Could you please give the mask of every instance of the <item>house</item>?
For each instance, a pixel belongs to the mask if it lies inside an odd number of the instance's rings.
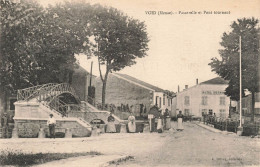
[[[105,100],[106,104],[112,105],[116,107],[117,109],[125,111],[133,112],[136,115],[146,115],[150,109],[151,106],[157,105],[163,112],[166,108],[171,111],[172,101],[172,97],[168,95],[164,90],[160,88],[140,80],[133,77],[125,74],[115,73],[110,73],[108,77],[106,88],[106,96]],[[96,102],[101,104],[102,100],[102,82],[99,76],[96,80]]]
[[[185,115],[192,115],[195,117],[202,117],[202,114],[211,114],[215,113],[217,117],[221,117],[224,118],[228,117],[229,113],[229,107],[231,103],[231,101],[229,97],[224,94],[225,90],[228,85],[227,81],[219,77],[217,77],[204,82],[203,82],[199,84],[197,79],[197,83],[195,86],[188,88],[187,84],[184,90],[180,92],[177,93],[176,97],[177,98],[173,100],[176,101],[176,107],[173,107],[176,111],[172,114],[176,116],[180,110]]]

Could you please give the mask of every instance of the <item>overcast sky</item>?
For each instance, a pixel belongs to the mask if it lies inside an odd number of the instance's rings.
[[[149,46],[148,56],[138,60],[136,65],[121,70],[120,73],[127,74],[159,87],[176,92],[179,84],[182,90],[185,84],[191,86],[195,85],[196,77],[201,82],[218,76],[213,73],[208,65],[212,57],[219,57],[218,50],[221,48],[219,44],[223,32],[230,31],[230,24],[238,18],[251,17],[260,18],[260,0],[240,1],[242,0],[177,0],[119,0],[85,0],[91,3],[99,3],[107,6],[111,6],[119,9],[126,13],[130,16],[146,22],[148,34],[150,39]],[[80,63],[86,70],[90,71],[90,63],[92,60],[87,60],[84,55],[78,57]],[[162,11],[166,12],[171,11],[177,14],[169,15],[148,15],[145,11]],[[93,60],[94,62],[93,70],[95,75],[99,76],[97,60]],[[42,4],[61,2],[63,0],[41,0]],[[214,14],[214,11],[230,11],[230,14]],[[182,12],[188,12],[193,11],[198,14],[179,14],[180,10]],[[212,12],[212,14],[204,14],[204,11]],[[202,15],[197,13],[202,11]]]

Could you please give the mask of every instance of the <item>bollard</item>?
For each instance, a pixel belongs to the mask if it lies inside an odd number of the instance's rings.
[[[243,131],[243,127],[238,127],[237,130],[237,135],[240,136],[242,135]]]
[[[38,134],[38,138],[45,138],[45,135],[44,128],[40,128],[40,130]]]
[[[94,137],[98,135],[97,132],[97,127],[93,127],[91,134],[92,137]]]
[[[100,124],[101,133],[105,133],[105,124]]]
[[[19,138],[18,135],[18,131],[16,127],[14,129],[13,127],[12,134],[12,138]]]
[[[71,129],[67,128],[65,131],[65,138],[72,138],[72,134]]]
[[[143,134],[144,133],[150,133],[150,129],[149,124],[144,124]]]
[[[0,138],[3,138],[2,129],[2,127],[0,127]]]
[[[126,126],[126,124],[121,124],[120,133],[127,133]]]

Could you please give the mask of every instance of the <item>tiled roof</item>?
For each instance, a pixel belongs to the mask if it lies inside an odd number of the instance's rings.
[[[126,74],[115,73],[115,74],[120,76],[126,79],[139,84],[154,90],[157,92],[164,92],[164,90],[160,88],[145,82],[130,76]]]
[[[228,81],[223,79],[224,78],[218,77],[211,79],[207,81],[205,81],[199,84],[228,84]]]

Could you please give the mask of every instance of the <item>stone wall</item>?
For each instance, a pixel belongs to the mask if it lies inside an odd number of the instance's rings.
[[[107,125],[108,121],[107,123],[107,119],[109,115],[109,113],[108,112],[102,111],[98,112],[98,111],[96,112],[71,112],[69,113],[69,117],[77,117],[82,118],[86,121],[90,123],[92,121],[95,119],[100,119],[106,123]],[[120,122],[119,120],[115,119],[115,124],[119,124]]]
[[[129,104],[128,105],[130,111],[134,112],[135,116],[140,114],[140,104],[143,104],[146,108],[147,111],[149,111],[151,105],[150,96],[150,90],[146,89],[142,87],[129,82],[123,79],[117,77],[112,74],[109,74],[107,83],[106,92],[106,104],[112,104],[116,106],[117,108],[122,106],[122,104],[125,105]],[[96,102],[101,104],[102,100],[102,82],[100,78],[96,78]]]
[[[57,132],[61,132],[64,133],[67,128],[71,129],[72,135],[76,137],[83,137],[90,136],[91,134],[91,126],[89,123],[81,121],[81,120],[76,118],[76,117],[69,118],[65,117],[62,117],[59,113],[52,110],[46,106],[38,102],[32,102],[28,101],[30,102],[19,102],[15,103],[16,107],[15,115],[14,119],[15,121],[15,125],[18,129],[18,136],[21,137],[37,137],[39,132],[40,128],[44,128],[45,134],[49,134],[48,133],[47,121],[50,113],[53,114],[57,122],[56,126],[57,130]]]
[[[27,119],[29,120],[18,120],[16,121],[16,125],[18,132],[18,136],[22,138],[34,138],[38,137],[38,135],[40,128],[43,128],[46,136],[47,138],[49,135],[49,130],[47,124],[47,120],[31,120]],[[77,123],[76,121],[57,121],[55,131],[57,133],[59,132],[64,133],[67,128],[71,129],[72,135],[75,137],[88,137],[91,135],[91,131]]]

